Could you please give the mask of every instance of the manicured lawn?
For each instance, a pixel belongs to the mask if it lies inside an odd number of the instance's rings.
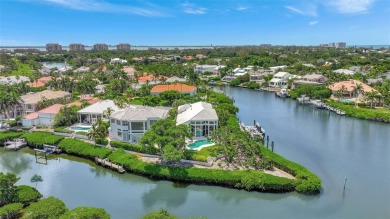
[[[207,158],[210,156],[214,156],[212,154],[213,150],[214,152],[217,148],[217,146],[211,146],[202,149],[198,151],[192,150],[186,150],[184,153],[185,158],[190,160],[194,160],[198,161],[207,162]]]
[[[143,105],[143,103],[141,99],[134,99],[130,101],[130,104],[139,105]]]
[[[29,77],[32,76],[32,71],[34,70],[30,69],[30,68],[29,64],[24,64],[22,63],[18,60],[15,61],[18,67],[18,70],[14,70],[11,75],[16,76],[25,76]]]

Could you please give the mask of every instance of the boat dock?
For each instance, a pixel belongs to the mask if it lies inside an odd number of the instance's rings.
[[[346,115],[346,113],[345,112],[341,110],[330,106],[324,103],[320,100],[310,100],[309,97],[306,97],[304,96],[300,98],[297,98],[299,103],[304,104],[308,104],[313,106],[319,109],[323,109],[331,111],[339,115]]]
[[[265,130],[262,128],[258,122],[254,121],[254,125],[252,126],[247,126],[242,122],[240,122],[240,127],[241,129],[246,131],[250,134],[252,138],[258,136],[256,137],[261,137],[259,138],[264,139],[265,134]]]
[[[4,143],[5,147],[5,149],[9,149],[18,150],[26,146],[27,144],[26,140],[23,138],[17,138],[12,141],[8,141]]]
[[[108,167],[119,172],[120,173],[124,173],[126,172],[124,168],[123,167],[123,166],[118,165],[111,162],[107,159],[103,159],[96,157],[95,158],[95,163],[98,164],[99,164],[104,167]]]

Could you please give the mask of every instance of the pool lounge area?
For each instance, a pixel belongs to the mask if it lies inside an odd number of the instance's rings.
[[[78,132],[88,132],[92,127],[91,125],[87,124],[76,124],[74,125],[73,125],[67,128],[67,129]]]
[[[194,150],[201,150],[203,148],[215,145],[216,144],[212,142],[207,140],[199,140],[197,141],[196,141],[187,145],[187,149]]]

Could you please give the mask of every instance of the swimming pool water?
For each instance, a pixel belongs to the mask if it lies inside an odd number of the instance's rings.
[[[68,128],[70,129],[70,130],[83,132],[87,132],[92,128],[90,127],[83,127],[77,126],[73,126]]]
[[[201,140],[197,141],[188,145],[187,147],[192,149],[196,149],[200,147],[205,145],[209,145],[214,144],[213,142],[206,140]]]

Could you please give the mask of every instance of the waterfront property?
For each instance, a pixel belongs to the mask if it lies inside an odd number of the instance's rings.
[[[270,87],[281,87],[287,85],[287,80],[291,75],[290,73],[286,72],[277,72],[270,81],[269,84]]]
[[[16,116],[29,114],[37,111],[38,106],[38,102],[45,100],[60,99],[64,98],[68,98],[72,95],[68,92],[62,91],[58,91],[44,90],[44,91],[33,93],[29,93],[25,95],[21,96],[21,98],[22,102],[20,106],[14,108],[12,112],[10,112],[10,115],[16,117]]]
[[[326,84],[327,80],[328,79],[324,76],[320,74],[310,74],[303,76],[301,80],[297,80],[292,83],[292,89],[293,89],[298,86],[302,84],[320,85],[322,85]]]
[[[104,100],[93,104],[85,108],[78,111],[78,114],[80,119],[80,123],[92,124],[96,123],[97,119],[100,118],[104,119],[108,119],[109,117],[110,116],[106,114],[111,110],[111,114],[119,110],[119,107],[111,100]]]
[[[345,97],[355,97],[356,95],[355,90],[356,86],[361,85],[363,90],[359,91],[358,96],[359,99],[363,99],[365,97],[365,93],[370,92],[372,92],[374,89],[368,85],[360,81],[356,80],[349,80],[347,81],[343,81],[334,83],[328,86],[329,89],[331,89],[333,94],[335,94],[340,91],[344,92],[341,94]]]
[[[59,104],[55,104],[53,105],[43,109],[36,112],[31,113],[27,115],[22,118],[22,125],[26,127],[34,126],[39,125],[52,126],[54,121],[55,116],[59,113],[60,109],[65,105]]]
[[[145,132],[150,129],[153,123],[168,116],[168,113],[171,108],[165,107],[153,107],[137,105],[131,105],[123,109],[119,110],[110,116],[110,124],[109,135],[111,139],[121,141],[127,142],[134,143],[138,142]]]
[[[191,131],[193,134],[193,139],[198,140],[203,140],[211,136],[212,132],[218,128],[218,118],[217,114],[215,110],[210,103],[202,102],[196,102],[198,103],[188,104],[182,105],[178,107],[178,113],[176,121],[176,125],[185,124],[190,126]]]
[[[154,86],[151,91],[151,94],[154,95],[158,95],[163,92],[166,91],[177,91],[182,94],[188,94],[192,97],[195,95],[197,91],[197,87],[189,85],[178,83],[175,84],[159,85]]]

